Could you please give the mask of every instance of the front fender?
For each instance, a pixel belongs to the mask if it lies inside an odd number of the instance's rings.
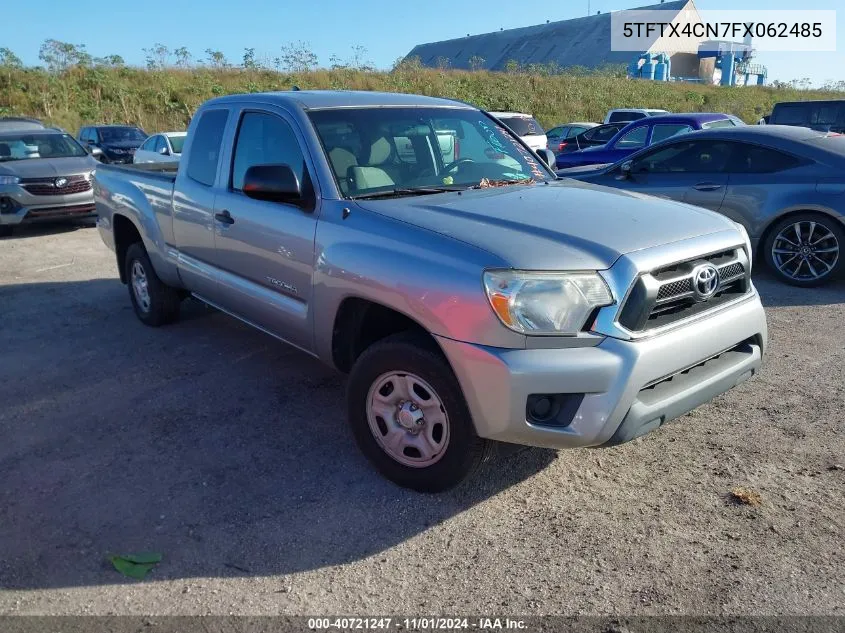
[[[367,300],[395,310],[416,322],[432,334],[450,339],[503,348],[525,348],[525,337],[504,327],[490,308],[481,281],[484,268],[508,266],[500,258],[468,244],[356,207],[344,221],[341,212],[327,206],[318,225],[312,311],[314,327],[314,348],[321,359],[331,364],[335,317],[342,302],[351,297]]]

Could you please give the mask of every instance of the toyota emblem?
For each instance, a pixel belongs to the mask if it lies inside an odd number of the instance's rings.
[[[705,301],[712,297],[717,291],[719,284],[719,277],[717,269],[710,263],[697,266],[693,271],[692,280],[693,290],[696,300],[701,301]]]
[[[60,177],[55,179],[54,183],[57,188],[62,188],[66,186],[68,182],[68,179],[64,177]]]

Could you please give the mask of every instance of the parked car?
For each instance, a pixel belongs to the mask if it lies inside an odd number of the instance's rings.
[[[612,187],[674,199],[722,213],[746,227],[755,253],[761,255],[781,281],[800,286],[816,286],[841,276],[845,270],[845,243],[845,136],[794,127],[767,125],[712,129],[673,139],[639,152],[616,164],[591,170],[585,167],[559,171],[560,175]]]
[[[604,119],[603,123],[609,123],[630,122],[640,120],[652,116],[669,114],[668,110],[656,109],[642,109],[628,108],[626,109],[615,109],[609,110]]]
[[[623,128],[628,124],[624,122],[618,123],[602,124],[581,133],[567,141],[566,144],[561,146],[559,153],[572,153],[589,147],[593,147],[606,144],[610,140]]]
[[[347,418],[361,450],[384,475],[403,486],[436,492],[457,484],[478,466],[497,441],[561,448],[619,444],[639,436],[724,392],[759,371],[767,337],[764,311],[750,278],[749,243],[740,225],[710,211],[571,181],[559,181],[513,133],[476,108],[445,99],[373,92],[295,91],[220,97],[203,104],[193,117],[180,163],[98,167],[94,178],[101,238],[116,254],[116,265],[138,319],[155,327],[177,319],[181,299],[189,293],[351,375],[347,384]],[[437,150],[439,130],[454,130],[460,141],[460,159],[445,164]],[[412,139],[413,161],[396,153],[395,138]],[[691,283],[693,295],[677,289]]]
[[[20,224],[40,221],[91,216],[95,210],[92,190],[91,175],[97,163],[91,155],[68,134],[48,129],[31,129],[33,130],[0,131],[0,235],[8,235]]]
[[[547,149],[548,144],[545,132],[541,125],[529,114],[510,112],[490,112],[489,114],[494,117],[507,126],[527,144],[532,150]]]
[[[104,163],[132,163],[134,154],[138,147],[145,141],[148,136],[144,131],[137,127],[124,125],[103,125],[99,126],[87,126],[80,129],[78,140],[85,146],[89,148],[97,148],[103,152],[99,159]]]
[[[151,136],[144,141],[136,151],[133,157],[133,163],[172,162],[180,160],[183,145],[186,137],[186,132],[165,132]]]
[[[616,134],[610,141],[603,145],[586,148],[578,152],[559,154],[556,159],[556,165],[558,169],[583,165],[615,163],[638,150],[674,136],[680,135],[702,129],[721,127],[733,127],[742,124],[725,114],[707,113],[658,115],[630,123]]]
[[[547,148],[556,154],[563,150],[576,136],[590,129],[599,126],[595,123],[583,122],[576,122],[554,127],[546,132],[547,142]]]
[[[845,133],[845,100],[832,100],[820,101],[783,102],[775,104],[770,119],[770,124],[806,127],[816,130],[834,132]]]
[[[19,130],[43,130],[46,126],[38,119],[26,117],[0,117],[0,132]]]

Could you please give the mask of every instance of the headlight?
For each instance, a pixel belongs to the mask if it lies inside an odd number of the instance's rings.
[[[485,289],[492,308],[504,325],[520,333],[533,334],[575,335],[582,330],[591,314],[596,308],[613,304],[613,297],[604,280],[596,272],[540,272],[502,270],[485,272],[483,277]]]
[[[0,175],[0,185],[11,185],[20,183],[20,178],[16,176]]]
[[[735,223],[743,238],[745,243],[745,247],[748,259],[749,271],[750,271],[752,266],[753,256],[751,245],[751,241],[746,229],[742,223]]]

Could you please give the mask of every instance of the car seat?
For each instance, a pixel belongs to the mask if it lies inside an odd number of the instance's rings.
[[[339,186],[343,194],[347,194],[349,189],[349,182],[348,177],[349,169],[358,165],[358,161],[353,153],[344,147],[336,147],[329,151],[328,156],[337,177]]]
[[[357,191],[394,186],[396,174],[391,175],[391,166],[387,164],[392,154],[392,145],[386,137],[382,136],[375,140],[370,146],[367,158],[366,164],[350,166],[347,173],[350,188]]]

